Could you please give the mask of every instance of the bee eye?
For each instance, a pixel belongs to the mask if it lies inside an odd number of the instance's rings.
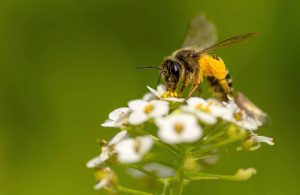
[[[179,75],[180,69],[181,68],[179,63],[172,61],[174,62],[171,62],[170,66],[170,70],[171,74],[176,75],[180,76]]]

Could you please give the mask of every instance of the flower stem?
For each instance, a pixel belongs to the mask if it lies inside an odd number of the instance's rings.
[[[181,153],[179,161],[178,169],[175,176],[176,178],[176,179],[172,186],[172,195],[181,195],[183,191],[184,185],[184,181],[185,177],[184,172],[185,174],[184,167],[184,166],[186,158],[186,152],[185,148],[182,147],[181,149]]]
[[[119,185],[117,189],[118,189],[119,192],[121,192],[132,195],[154,195],[151,193],[149,193],[133,189],[125,187]]]

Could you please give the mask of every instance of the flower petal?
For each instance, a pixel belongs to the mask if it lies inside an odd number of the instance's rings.
[[[129,108],[133,110],[133,111],[142,110],[143,110],[143,109],[148,103],[147,101],[143,100],[133,100],[128,103]]]
[[[113,121],[115,121],[122,117],[123,116],[129,113],[130,109],[126,107],[124,107],[116,109],[109,114],[109,119]]]
[[[168,105],[169,103],[164,101],[158,100],[154,100],[150,102],[154,107],[153,111],[149,114],[150,117],[155,118],[160,117],[164,115],[168,114],[169,110],[169,106]]]
[[[274,145],[273,138],[268,137],[264,136],[255,136],[255,138],[254,138],[256,142],[265,143],[269,145]]]
[[[128,133],[125,129],[124,131],[122,131],[118,133],[112,138],[108,144],[109,146],[114,145],[124,139],[128,137]]]
[[[148,90],[158,98],[162,97],[161,96],[161,94],[157,91],[149,86],[147,86]]]
[[[91,168],[92,168],[96,167],[104,162],[100,157],[101,156],[98,156],[94,158],[87,162],[86,167]]]
[[[118,124],[116,122],[109,119],[107,120],[103,123],[100,125],[103,127],[118,127]]]
[[[196,112],[197,117],[203,122],[209,125],[213,125],[216,124],[217,120],[216,117],[210,114],[203,112],[199,111],[201,112]]]
[[[99,190],[108,185],[109,183],[109,179],[104,179],[102,180],[97,183],[96,184],[94,187],[95,190]]]
[[[120,142],[121,143],[116,144],[115,149],[117,153],[117,158],[119,162],[124,163],[134,163],[138,162],[142,159],[142,155],[141,155],[135,151],[135,140],[131,138],[132,139],[127,139]]]
[[[144,155],[152,148],[153,144],[154,143],[152,138],[149,136],[144,136],[140,137],[137,137],[136,139],[139,143],[139,153],[140,155]]]
[[[148,120],[148,116],[143,112],[142,112],[134,111],[136,112],[132,112],[129,117],[129,119],[128,119],[130,124],[134,125],[138,125]]]

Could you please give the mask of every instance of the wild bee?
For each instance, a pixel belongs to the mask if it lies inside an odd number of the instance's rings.
[[[177,94],[177,89],[180,81],[182,81],[182,85],[177,96],[181,96],[187,87],[191,85],[187,98],[191,97],[192,95],[206,77],[215,97],[224,101],[228,101],[228,96],[232,96],[232,83],[230,75],[222,59],[216,55],[211,55],[207,52],[215,51],[214,50],[241,43],[251,38],[256,37],[259,33],[254,32],[236,36],[215,44],[216,40],[216,31],[215,27],[211,22],[207,21],[203,15],[199,15],[191,21],[188,29],[186,38],[181,49],[177,50],[170,56],[166,56],[162,64],[158,69],[160,70],[159,81],[162,76],[165,80],[167,91],[171,94]],[[154,67],[143,67],[146,68],[156,68]]]

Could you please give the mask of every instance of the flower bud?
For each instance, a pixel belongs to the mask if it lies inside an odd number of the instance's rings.
[[[245,181],[249,179],[254,175],[257,173],[256,169],[252,168],[248,168],[246,169],[239,169],[234,176],[235,180],[241,181]]]

